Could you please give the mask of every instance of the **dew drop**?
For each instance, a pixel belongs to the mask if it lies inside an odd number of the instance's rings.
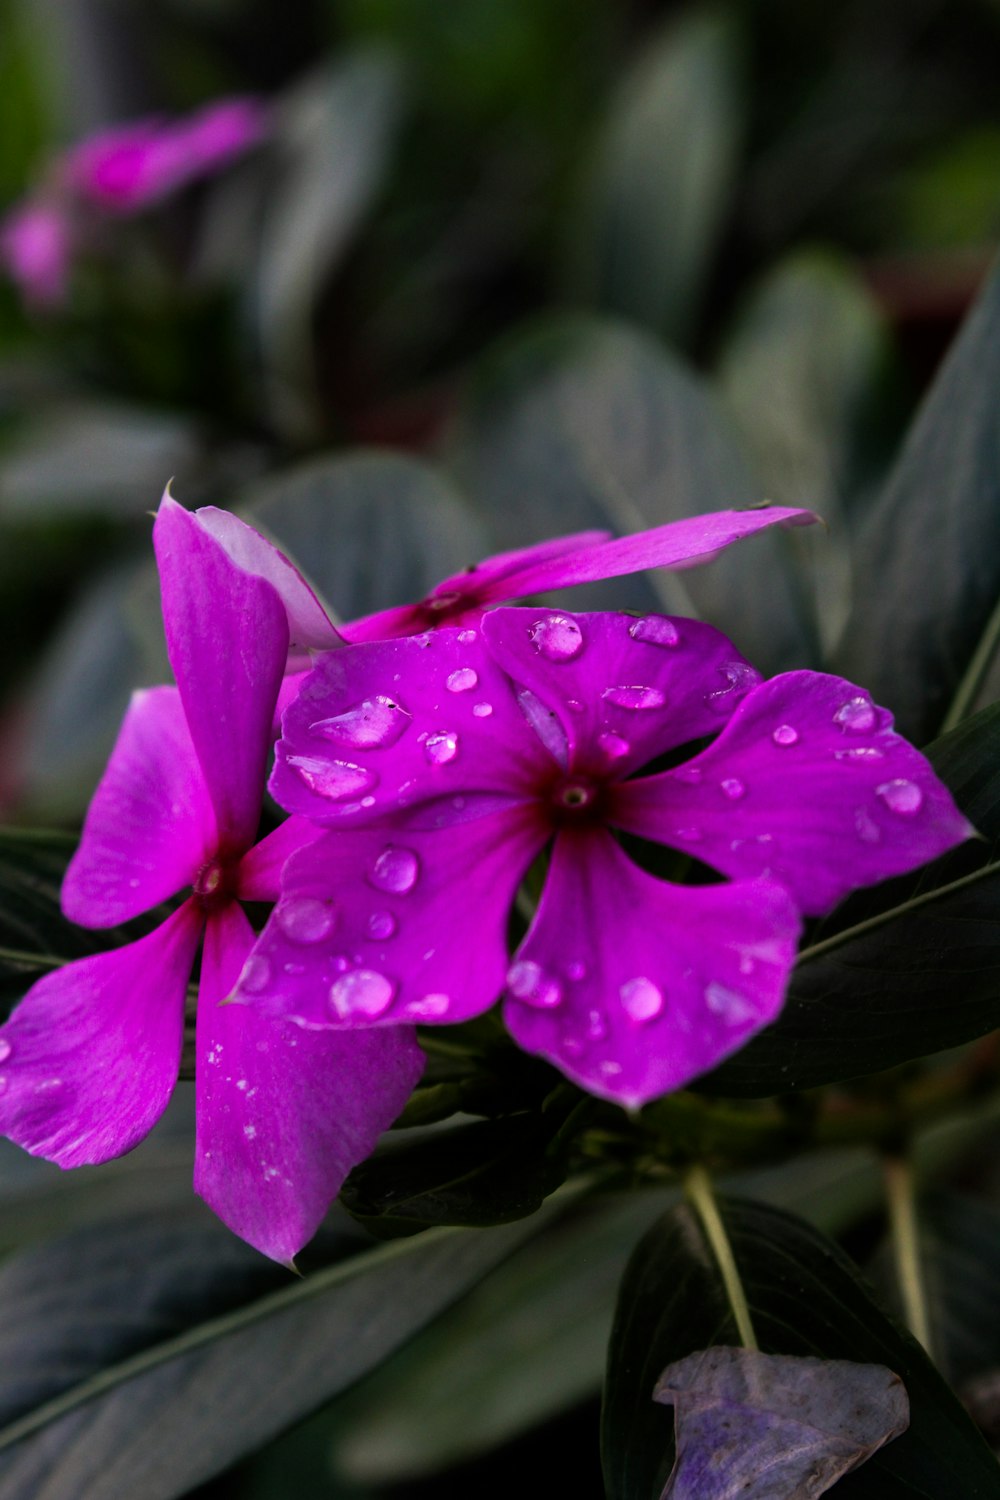
[[[271,977],[271,966],[266,958],[257,954],[251,954],[244,966],[239,980],[240,986],[245,992],[252,994],[259,994],[267,987]]]
[[[597,737],[597,745],[604,755],[610,760],[617,760],[628,754],[631,747],[628,740],[613,732],[602,732]]]
[[[574,713],[580,713],[584,711],[584,705],[580,700],[574,699],[569,699],[567,702],[567,706],[570,711]]]
[[[833,751],[836,759],[856,762],[861,761],[871,762],[883,759],[883,750],[873,746],[861,746]]]
[[[558,1006],[562,999],[561,987],[557,980],[546,975],[538,964],[529,960],[518,960],[510,968],[507,975],[507,986],[511,994],[524,1003],[537,1008],[546,1009]]]
[[[243,1133],[247,1140],[254,1140],[257,1134],[257,1128],[252,1124],[248,1124],[244,1126]]]
[[[478,718],[485,718],[491,716],[493,712],[493,705],[485,701],[474,704],[472,711],[473,715]]]
[[[472,668],[467,667],[457,669],[448,675],[446,682],[447,689],[453,693],[461,693],[473,689],[478,683],[478,673]]]
[[[0,1063],[7,1061],[11,1055],[12,1051],[11,1043],[5,1038],[0,1038]]]
[[[584,1043],[579,1039],[571,1034],[567,1034],[560,1039],[559,1045],[562,1052],[565,1056],[572,1058],[577,1058],[582,1055],[585,1049]]]
[[[325,798],[333,800],[344,798],[366,791],[377,783],[378,776],[366,768],[345,762],[333,761],[310,756],[293,755],[288,757],[288,763],[308,789]]]
[[[374,695],[340,714],[311,724],[310,729],[339,745],[354,748],[376,749],[389,747],[397,742],[411,722],[411,715],[391,698],[384,695]]]
[[[407,1008],[407,1015],[413,1019],[422,1020],[431,1020],[440,1019],[446,1016],[451,1006],[451,999],[446,993],[428,993],[418,1000],[410,1003]]]
[[[911,816],[918,812],[923,803],[923,793],[918,785],[910,781],[896,778],[875,788],[876,792],[892,813],[904,816]]]
[[[418,856],[409,849],[389,846],[379,855],[372,868],[369,878],[371,883],[381,890],[398,894],[403,894],[411,891],[418,879],[420,869]]]
[[[703,772],[700,767],[688,764],[680,766],[672,770],[670,774],[676,779],[689,784],[699,784],[703,778]]]
[[[338,1016],[345,1019],[358,1015],[370,1018],[376,1018],[383,1014],[391,1004],[396,988],[393,982],[377,971],[359,968],[341,975],[332,985],[329,994],[330,1004]]]
[[[588,1014],[588,1021],[586,1029],[586,1035],[589,1040],[598,1041],[603,1040],[607,1034],[607,1025],[601,1012],[596,1009],[591,1009]]]
[[[640,685],[615,685],[603,690],[602,698],[621,707],[632,710],[651,710],[662,706],[665,701],[665,694],[658,688]]]
[[[460,631],[457,638],[461,644],[471,644],[477,639],[477,633],[475,629],[469,628],[465,628]]]
[[[368,920],[368,930],[371,937],[377,940],[385,940],[392,937],[397,929],[397,921],[393,913],[387,910],[381,910],[372,913]]]
[[[433,732],[427,735],[423,742],[424,754],[428,762],[433,765],[444,765],[453,760],[458,753],[459,739],[456,732],[442,730]]]
[[[679,633],[673,621],[665,616],[653,614],[635,621],[629,628],[629,635],[634,640],[668,648],[676,647],[680,639]]]
[[[784,747],[792,746],[799,741],[799,732],[791,724],[782,724],[775,729],[772,734],[772,739],[775,744]]]
[[[734,801],[742,799],[746,793],[746,788],[743,782],[739,778],[732,777],[724,779],[721,783],[721,790],[727,798]]]
[[[578,656],[584,645],[581,628],[576,621],[566,615],[552,614],[535,621],[529,629],[530,640],[537,651],[549,660],[555,662],[567,662]]]
[[[867,732],[875,726],[877,719],[876,712],[870,700],[862,696],[857,696],[844,702],[834,714],[834,721],[850,732],[855,733]]]
[[[723,714],[728,714],[735,706],[738,701],[760,683],[761,679],[760,673],[746,662],[731,662],[718,669],[727,685],[706,695],[707,706],[714,711]]]
[[[280,902],[275,911],[275,919],[282,932],[294,942],[307,944],[322,941],[330,932],[334,923],[334,916],[331,904],[318,899],[306,897],[291,897]]]
[[[616,1077],[622,1073],[622,1065],[614,1061],[606,1060],[599,1064],[599,1072],[606,1077]]]
[[[728,1024],[738,1025],[750,1019],[754,1013],[754,1007],[745,997],[717,982],[711,982],[705,990],[705,1001],[710,1011]]]
[[[880,842],[882,832],[866,807],[859,807],[855,813],[855,829],[858,836],[865,843],[874,844]]]
[[[664,996],[658,986],[645,976],[637,976],[623,983],[618,992],[625,1013],[633,1020],[640,1023],[651,1021],[662,1012],[664,1005]]]

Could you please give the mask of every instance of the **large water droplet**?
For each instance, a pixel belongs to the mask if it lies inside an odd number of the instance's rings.
[[[472,711],[474,716],[478,718],[485,718],[491,716],[493,712],[493,706],[488,702],[479,702],[474,705]]]
[[[673,621],[665,616],[653,614],[635,621],[629,628],[629,635],[634,640],[668,648],[672,648],[678,645],[680,638],[677,628]]]
[[[255,994],[261,993],[269,984],[271,977],[271,967],[269,961],[261,955],[251,954],[244,966],[239,979],[240,986],[246,993]]]
[[[478,674],[473,668],[465,667],[451,672],[446,680],[447,689],[454,693],[461,693],[473,689],[478,683]]]
[[[367,768],[348,763],[309,756],[291,755],[288,759],[288,764],[311,791],[324,798],[334,800],[356,795],[367,790],[377,784],[378,776]]]
[[[307,944],[322,941],[330,932],[335,921],[331,903],[308,897],[290,897],[281,901],[275,911],[275,919],[282,932],[294,942]]]
[[[663,706],[666,697],[661,690],[655,687],[640,685],[615,685],[605,689],[602,694],[602,698],[621,707],[632,710],[650,710]]]
[[[460,643],[465,644],[471,644],[477,639],[477,631],[471,627],[460,630],[457,638]]]
[[[358,1015],[373,1019],[382,1015],[391,1004],[395,993],[395,984],[384,975],[376,971],[362,968],[353,970],[340,976],[332,985],[329,994],[330,1004],[338,1016],[347,1019]]]
[[[309,728],[337,744],[353,748],[375,749],[388,747],[397,742],[411,722],[411,715],[391,698],[384,695],[374,695],[340,714],[311,724]]]
[[[782,724],[775,729],[772,734],[772,741],[779,746],[786,747],[796,744],[799,739],[799,732],[791,724]]]
[[[428,762],[433,765],[445,765],[454,759],[458,752],[459,744],[459,738],[457,732],[441,730],[428,734],[423,742],[424,754]]]
[[[409,849],[389,846],[376,859],[369,876],[370,882],[381,890],[401,894],[409,892],[417,882],[420,868],[418,856]]]
[[[12,1044],[5,1038],[0,1037],[0,1063],[7,1061],[11,1055],[12,1051]]]
[[[547,707],[537,695],[528,689],[520,689],[517,694],[517,702],[526,720],[543,744],[559,765],[565,768],[568,764],[569,754],[568,742],[562,725],[554,711]]]
[[[866,807],[859,807],[855,813],[855,827],[858,837],[865,843],[874,844],[879,842],[881,838],[881,830]]]
[[[619,735],[612,732],[602,732],[597,737],[597,745],[607,759],[612,760],[617,760],[628,754],[630,747],[629,741]]]
[[[908,780],[897,778],[883,784],[876,788],[877,794],[892,812],[899,815],[910,816],[918,812],[923,803],[923,792],[917,784]]]
[[[539,653],[553,662],[567,662],[578,656],[583,647],[583,636],[579,624],[570,617],[559,614],[551,614],[535,621],[528,630],[531,642]]]
[[[870,731],[875,725],[877,720],[876,710],[870,700],[862,696],[856,696],[844,702],[834,714],[834,721],[850,732],[857,733]]]
[[[543,1009],[551,1008],[559,1005],[562,999],[561,987],[556,979],[546,975],[538,964],[529,960],[518,960],[510,968],[507,975],[507,987],[512,995],[526,1004]]]
[[[387,910],[382,910],[371,913],[368,920],[368,931],[372,938],[382,941],[392,937],[397,929],[397,921],[393,913]]]
[[[760,683],[761,679],[760,673],[746,662],[731,662],[718,669],[725,680],[725,686],[706,695],[706,702],[709,708],[721,714],[728,714],[734,709],[738,701]]]
[[[641,1023],[650,1021],[661,1013],[665,1004],[663,994],[657,985],[645,976],[637,976],[622,984],[619,991],[619,996],[625,1012],[632,1020]]]
[[[408,1017],[418,1020],[436,1020],[447,1016],[451,1006],[451,999],[446,993],[428,993],[418,1000],[410,1003],[407,1008]]]
[[[717,982],[711,982],[705,990],[705,1001],[710,1011],[728,1024],[737,1025],[749,1020],[754,1014],[754,1008],[751,1002],[745,997]]]
[[[722,791],[727,798],[734,801],[742,799],[746,793],[746,788],[743,782],[739,778],[733,777],[724,779],[720,784]]]

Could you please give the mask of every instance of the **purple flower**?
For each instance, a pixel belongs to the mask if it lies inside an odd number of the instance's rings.
[[[136,1146],[162,1114],[177,1080],[188,980],[203,935],[196,1036],[196,1189],[228,1225],[267,1255],[286,1262],[312,1234],[350,1167],[365,1157],[402,1107],[424,1064],[409,1027],[357,1036],[308,1032],[220,1002],[232,988],[256,940],[240,901],[275,901],[282,862],[316,834],[297,818],[255,843],[275,709],[290,643],[287,610],[271,583],[237,567],[203,524],[166,496],[154,529],[169,654],[178,684],[135,694],[62,889],[65,914],[86,927],[110,927],[151,909],[187,886],[190,895],[158,928],[135,943],[69,965],[35,983],[0,1033],[0,1130],[31,1152],[70,1167],[107,1160]],[[310,915],[314,932],[331,918],[328,907],[317,905]]]
[[[74,238],[73,226],[62,204],[43,197],[26,199],[10,211],[0,223],[0,262],[20,290],[26,304],[40,310],[55,308],[66,301]]]
[[[972,832],[924,758],[892,730],[891,716],[848,681],[811,672],[793,672],[765,682],[718,631],[690,620],[502,608],[470,626],[332,652],[323,658],[286,714],[271,789],[286,810],[337,830],[294,854],[282,877],[282,895],[237,994],[311,1028],[459,1021],[484,1011],[505,990],[505,1018],[514,1038],[592,1092],[633,1106],[687,1082],[741,1045],[780,1011],[803,914],[825,913],[849,890],[916,867]],[[613,828],[690,853],[729,879],[717,884],[678,886],[642,870],[611,833]],[[510,965],[506,937],[511,907],[526,870],[551,841],[551,857],[537,913]],[[669,770],[649,770],[659,758],[710,735],[711,743]],[[305,929],[318,903],[329,903],[335,919],[321,933]]]

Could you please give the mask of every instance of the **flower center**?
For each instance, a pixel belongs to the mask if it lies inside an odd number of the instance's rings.
[[[550,788],[548,799],[556,824],[602,822],[603,784],[581,776],[560,777]]]
[[[220,859],[216,858],[207,862],[199,871],[193,883],[193,892],[196,903],[204,913],[211,913],[217,911],[229,904],[235,897],[237,865]]]

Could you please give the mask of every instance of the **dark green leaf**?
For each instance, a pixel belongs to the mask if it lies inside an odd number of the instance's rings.
[[[944,365],[915,422],[889,482],[858,537],[854,557],[854,607],[837,657],[837,671],[869,688],[875,698],[895,711],[901,731],[921,743],[938,731],[1000,597],[1000,423],[997,419],[996,393],[1000,376],[1000,273],[994,272]]]
[[[134,1224],[102,1230],[93,1260],[75,1259],[67,1291],[49,1288],[32,1263],[38,1311],[47,1332],[36,1343],[31,1328],[21,1322],[18,1361],[4,1363],[14,1391],[62,1386],[61,1393],[0,1429],[0,1500],[20,1500],[44,1491],[49,1500],[116,1500],[127,1494],[148,1500],[172,1500],[232,1464],[367,1372],[474,1284],[547,1221],[542,1216],[528,1223],[488,1231],[442,1230],[357,1254],[220,1315],[198,1313],[197,1294],[182,1289],[197,1272],[213,1282],[212,1257],[184,1253],[187,1271],[169,1295],[138,1290],[155,1284],[159,1262],[151,1250],[148,1260],[134,1255]],[[97,1344],[60,1377],[50,1351],[64,1348],[76,1329]],[[117,1317],[98,1324],[86,1313],[93,1300],[115,1306]],[[115,1328],[123,1328],[132,1354],[118,1358]],[[165,1315],[174,1296],[183,1312]],[[102,1366],[97,1374],[82,1374],[97,1363]],[[0,1295],[9,1303],[0,1271]]]
[[[849,1500],[937,1500],[953,1495],[968,1500],[1000,1498],[1000,1469],[955,1397],[914,1339],[889,1320],[854,1266],[832,1242],[800,1220],[761,1205],[731,1199],[721,1208],[760,1347],[768,1353],[815,1356],[882,1365],[902,1377],[911,1405],[911,1429],[872,1458],[863,1468],[839,1483],[835,1493]],[[610,1500],[657,1500],[673,1459],[672,1413],[652,1403],[652,1389],[665,1366],[699,1349],[739,1342],[713,1253],[692,1210],[685,1204],[668,1212],[640,1243],[625,1273],[611,1338],[602,1435],[606,1486]]]
[[[456,427],[455,464],[466,492],[474,498],[502,547],[515,548],[555,534],[597,527],[624,533],[711,510],[752,505],[766,497],[752,476],[709,392],[689,370],[637,331],[610,322],[558,318],[511,340],[483,362]],[[729,551],[708,567],[614,581],[603,588],[574,589],[573,607],[657,608],[704,617],[725,631],[758,666],[770,673],[806,663],[808,649],[793,580],[786,567],[786,537],[767,531]]]
[[[978,1038],[1000,1023],[1000,708],[983,711],[930,749],[930,757],[961,807],[984,836],[913,873],[852,896],[818,930],[815,942],[801,953],[781,1017],[706,1080],[708,1091],[744,1096],[765,1095],[865,1074]]]

